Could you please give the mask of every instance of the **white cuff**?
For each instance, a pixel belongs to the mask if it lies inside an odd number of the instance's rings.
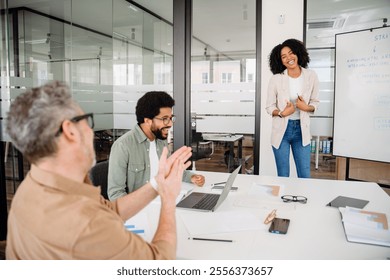
[[[158,192],[158,185],[156,179],[155,181],[155,177],[153,177],[150,179],[150,183],[153,188]]]

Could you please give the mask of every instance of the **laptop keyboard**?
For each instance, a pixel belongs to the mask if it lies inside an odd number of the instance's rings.
[[[216,204],[220,196],[219,194],[207,194],[197,203],[191,208],[198,209],[211,210]]]

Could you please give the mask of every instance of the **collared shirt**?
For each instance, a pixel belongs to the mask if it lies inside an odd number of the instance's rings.
[[[30,171],[19,187],[13,199],[8,219],[8,229],[6,253],[7,259],[90,259],[171,259],[175,257],[174,248],[166,242],[148,243],[138,236],[126,230],[124,226],[124,222],[117,213],[117,203],[105,200],[100,194],[100,188],[84,183],[80,183],[53,173],[42,170],[33,164]]]
[[[110,200],[114,200],[129,193],[134,191],[149,182],[150,178],[150,160],[149,156],[150,142],[138,124],[134,128],[117,139],[112,146],[109,159],[108,186],[108,190],[107,190]],[[166,140],[155,139],[157,154],[160,159],[163,148],[168,145]],[[191,182],[191,173],[187,171],[184,172],[183,181],[187,182]]]

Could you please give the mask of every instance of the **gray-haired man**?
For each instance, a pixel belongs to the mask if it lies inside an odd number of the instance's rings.
[[[190,148],[183,147],[167,158],[168,150],[164,149],[160,162],[158,174],[155,179],[158,185],[156,189],[149,183],[132,193],[112,202],[105,200],[100,194],[100,189],[89,184],[88,173],[95,161],[93,124],[93,115],[84,113],[80,107],[73,101],[68,87],[59,81],[30,90],[16,98],[10,108],[7,123],[7,130],[14,144],[31,163],[31,169],[19,187],[13,199],[9,215],[6,255],[8,259],[175,259],[176,247],[175,201],[180,189],[183,172],[191,163],[185,163],[191,155]],[[158,193],[161,197],[161,215],[157,230],[151,243],[147,243],[140,237],[125,230],[123,223],[155,198]]]

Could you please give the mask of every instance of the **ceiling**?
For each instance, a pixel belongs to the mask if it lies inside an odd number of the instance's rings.
[[[245,52],[254,52],[255,48],[255,0],[193,0],[193,35],[199,39],[194,46],[202,54],[206,44],[210,50],[214,49],[224,53]],[[390,0],[307,0],[307,20],[308,24],[306,42],[308,47],[334,47],[334,35],[337,33],[383,26],[383,18],[390,18]],[[125,0],[116,2],[116,17],[113,24],[111,17],[112,6],[111,1],[101,0],[86,0],[74,2],[61,0],[44,1],[40,0],[13,0],[8,2],[10,8],[24,6],[57,17],[74,22],[80,25],[108,34],[112,34],[112,30],[121,30],[121,25],[126,26],[127,32],[126,36],[131,36],[129,28],[132,20],[136,19],[136,13]],[[135,2],[156,14],[168,22],[172,22],[173,12],[173,0],[136,0]],[[105,16],[105,13],[110,13],[110,16]],[[85,5],[89,9],[82,9]],[[90,11],[85,14],[85,10]],[[168,44],[172,42],[164,42]]]
[[[255,26],[255,0],[193,0],[193,35],[222,52],[253,50],[255,49],[255,39],[253,35]],[[341,33],[351,31],[383,26],[383,18],[388,18],[390,23],[390,0],[307,0],[307,19],[308,27],[306,37],[307,46],[312,47],[325,47],[334,46],[334,34]],[[136,2],[164,18],[172,22],[172,0],[136,0]]]

